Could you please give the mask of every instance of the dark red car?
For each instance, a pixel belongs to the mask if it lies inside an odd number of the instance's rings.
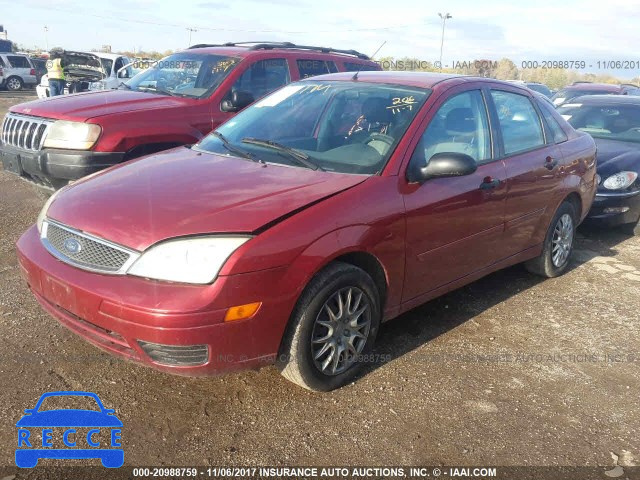
[[[132,68],[122,68],[117,75],[123,80],[117,90],[93,91],[38,100],[14,106],[4,118],[0,138],[0,160],[5,170],[48,190],[61,188],[71,181],[130,159],[182,145],[196,143],[219,125],[256,100],[292,81],[326,73],[363,70],[380,70],[380,66],[365,55],[356,51],[293,44],[289,42],[242,42],[217,45],[197,45],[152,63],[137,62],[135,66],[146,69],[131,78]],[[73,72],[75,76],[97,75],[95,71],[85,67]]]
[[[363,72],[334,74],[293,83],[252,105],[193,147],[182,147],[120,165],[67,186],[50,199],[37,221],[18,241],[19,262],[28,284],[41,305],[67,327],[107,351],[176,374],[205,375],[276,362],[287,379],[313,390],[330,390],[351,381],[359,366],[373,358],[370,354],[380,323],[442,294],[509,265],[525,261],[531,271],[553,278],[567,269],[576,227],[588,212],[595,194],[595,147],[593,138],[570,127],[548,103],[522,87],[488,79],[425,73]]]

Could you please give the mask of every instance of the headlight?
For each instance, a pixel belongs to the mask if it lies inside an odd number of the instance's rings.
[[[102,81],[97,81],[99,82],[92,82],[90,85],[90,90],[102,90],[106,89],[106,82]]]
[[[42,209],[37,218],[36,224],[39,232],[41,232],[43,223],[46,218],[47,212],[50,206],[58,195],[64,190],[64,188],[57,191],[51,195],[44,205]]]
[[[623,171],[610,176],[603,182],[603,187],[610,190],[620,190],[625,189],[632,185],[636,180],[638,176],[637,172]]]
[[[53,123],[49,130],[43,146],[47,148],[62,148],[76,150],[88,150],[93,146],[99,137],[102,129],[99,125],[79,122],[74,122],[58,120]]]
[[[250,237],[224,237],[212,236],[172,240],[161,243],[144,252],[129,269],[127,273],[136,276],[161,280],[197,284],[207,284],[213,281],[229,256],[238,248],[247,241]]]

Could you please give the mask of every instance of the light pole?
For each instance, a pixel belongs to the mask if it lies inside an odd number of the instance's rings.
[[[44,28],[45,40],[46,49],[47,53],[49,51],[48,44],[48,38],[47,31],[48,33],[48,28],[45,24]]]
[[[443,15],[442,13],[438,13],[439,16],[442,20],[442,34],[441,39],[440,60],[440,70],[442,70],[442,66],[443,46],[444,38],[445,24],[447,19],[451,19],[453,17],[448,13],[447,13]]]
[[[197,29],[188,27],[186,28],[189,32],[189,42],[188,47],[192,46],[191,45],[191,38],[192,32],[197,32]]]

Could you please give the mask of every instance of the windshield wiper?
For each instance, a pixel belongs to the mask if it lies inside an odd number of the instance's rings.
[[[171,96],[176,96],[183,97],[184,95],[179,94],[163,89],[158,88],[154,86],[139,86],[136,88],[140,91],[144,91],[146,90],[159,93],[164,94]]]
[[[310,156],[298,150],[276,142],[269,140],[253,138],[254,137],[246,137],[242,139],[243,143],[253,144],[270,148],[286,153],[300,164],[313,170],[319,170],[324,171],[324,169],[317,164],[310,160]]]
[[[121,87],[125,87],[130,90],[133,90],[133,88],[127,84],[123,82],[120,82],[119,86],[118,84],[118,88]]]
[[[224,135],[215,129],[212,134],[220,140],[225,148],[230,152],[252,161],[266,165],[265,161],[258,158],[252,153],[239,148],[232,145]]]

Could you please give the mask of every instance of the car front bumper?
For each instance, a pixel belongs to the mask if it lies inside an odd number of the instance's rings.
[[[167,372],[186,375],[209,375],[248,368],[255,368],[275,361],[283,333],[298,294],[286,288],[287,267],[283,267],[242,274],[218,277],[211,285],[191,285],[153,281],[132,276],[96,274],[73,267],[60,261],[51,255],[42,244],[36,227],[32,226],[17,242],[18,257],[22,274],[32,292],[43,308],[63,325],[105,351]],[[159,362],[150,357],[141,346],[140,341],[171,347],[207,346],[207,360],[197,365],[178,365]],[[259,301],[263,303],[252,318],[228,322],[223,321],[229,307],[248,304]]]
[[[72,180],[76,180],[95,172],[122,162],[124,158],[124,152],[102,152],[56,149],[44,149],[39,151],[23,150],[3,143],[0,147],[0,157],[4,170],[17,175],[36,184],[55,189],[60,188]]]
[[[609,192],[598,192],[591,208],[585,222],[590,225],[606,227],[613,227],[637,222],[640,217],[640,191],[634,192],[623,192],[619,193]]]

